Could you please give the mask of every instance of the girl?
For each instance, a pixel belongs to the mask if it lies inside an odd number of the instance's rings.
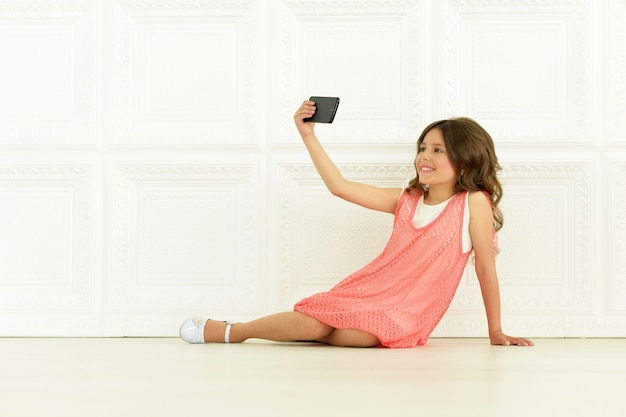
[[[438,121],[427,126],[417,141],[416,176],[406,188],[382,188],[346,180],[322,147],[314,132],[314,123],[302,121],[315,113],[315,103],[306,99],[294,115],[295,124],[318,172],[332,194],[364,207],[395,214],[393,232],[383,252],[368,265],[344,279],[329,291],[317,294],[299,301],[293,311],[275,314],[244,323],[221,322],[197,318],[188,319],[181,327],[179,336],[189,343],[224,342],[242,342],[252,337],[276,341],[314,341],[339,346],[366,347],[412,347],[424,344],[450,305],[471,252],[474,251],[474,263],[485,307],[491,344],[533,346],[533,342],[527,339],[508,336],[501,329],[500,295],[495,263],[497,248],[497,232],[502,226],[503,221],[498,205],[502,192],[497,176],[500,169],[491,136],[479,125],[468,117]]]

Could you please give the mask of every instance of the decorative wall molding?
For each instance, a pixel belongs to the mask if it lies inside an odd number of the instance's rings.
[[[623,46],[626,42],[626,29],[623,23],[626,19],[626,3],[622,0],[612,0],[608,2],[609,6],[609,43],[608,81],[609,83],[607,90],[611,119],[608,142],[626,144],[626,121],[624,117],[626,113],[626,52]]]
[[[521,335],[531,335],[534,337],[566,337],[566,329],[564,316],[554,315],[535,315],[527,312],[519,314],[504,307],[502,323],[505,330],[508,334]],[[465,314],[453,314],[447,313],[433,332],[432,337],[488,337],[488,327],[484,312],[465,312]]]
[[[492,135],[503,141],[545,142],[560,143],[589,141],[590,126],[587,115],[592,107],[589,60],[591,47],[588,2],[567,0],[546,2],[536,1],[462,1],[448,0],[443,3],[439,38],[442,42],[441,69],[438,85],[442,98],[440,111],[447,115],[468,115],[481,121]]]
[[[259,175],[258,167],[251,165],[197,165],[175,166],[119,165],[115,168],[115,183],[113,213],[111,308],[115,311],[187,311],[192,309],[231,310],[253,310],[256,306],[258,266],[257,259],[259,248],[258,223],[259,203],[254,179]]]
[[[626,159],[623,158],[618,161],[612,161],[610,168],[610,177],[614,180],[611,189],[611,196],[609,200],[612,204],[608,221],[608,235],[609,239],[607,243],[610,248],[608,261],[609,265],[608,270],[609,274],[608,291],[608,311],[614,314],[626,314],[626,196],[624,192],[626,189]],[[623,328],[626,335],[626,325]]]
[[[258,19],[254,0],[226,2],[198,2],[125,1],[114,4],[114,91],[114,128],[111,146],[116,148],[135,147],[174,147],[180,149],[192,147],[208,147],[260,145],[257,127],[259,120],[257,73],[260,65]]]
[[[97,286],[99,274],[95,267],[96,239],[95,177],[94,166],[1,165],[0,170],[0,248],[0,288],[0,311],[41,312],[49,313],[68,312],[92,312],[97,310],[99,290]]]
[[[95,9],[91,3],[83,1],[14,2],[3,2],[0,8],[0,83],[0,148],[94,148],[97,144],[97,86]]]
[[[279,65],[278,89],[281,96],[280,115],[291,115],[302,99],[312,95],[340,96],[341,100],[340,108],[332,128],[326,132],[329,137],[344,142],[402,144],[417,137],[418,131],[428,117],[421,105],[420,95],[427,90],[423,84],[427,78],[423,72],[420,50],[425,46],[422,31],[422,3],[409,1],[361,1],[357,2],[315,1],[281,1],[279,10],[280,24],[278,33]],[[290,137],[293,130],[292,120],[288,117],[280,117],[280,137]],[[338,37],[337,33],[352,34]],[[283,143],[279,137],[275,142]]]
[[[5,337],[66,337],[70,336],[79,337],[119,337],[125,334],[127,318],[120,315],[101,315],[96,312],[89,313],[81,312],[80,314],[74,313],[57,312],[52,310],[27,312],[23,311],[19,313],[10,310],[0,315],[0,336]]]
[[[560,10],[570,11],[572,7],[580,6],[585,0],[550,0],[546,1],[542,0],[446,0],[452,5],[458,8],[466,8],[470,9],[479,8],[494,12],[512,11],[521,12],[531,12],[540,11],[543,13],[548,13]]]

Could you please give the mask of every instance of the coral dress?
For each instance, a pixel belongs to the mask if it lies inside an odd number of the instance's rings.
[[[392,348],[411,347],[424,344],[449,307],[459,283],[471,251],[462,252],[463,218],[467,192],[461,192],[452,197],[440,215],[424,227],[416,228],[412,222],[416,208],[422,194],[420,190],[406,190],[400,195],[396,209],[392,234],[382,253],[369,264],[344,279],[330,290],[302,299],[293,309],[315,318],[335,328],[363,330],[377,336],[383,346]]]

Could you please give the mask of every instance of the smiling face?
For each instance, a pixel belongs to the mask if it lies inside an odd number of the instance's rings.
[[[419,147],[417,156],[415,161],[416,169],[419,178],[419,182],[428,186],[431,191],[433,187],[439,187],[453,190],[457,181],[457,173],[455,167],[448,156],[443,135],[439,128],[432,128],[425,136]]]
[[[457,117],[433,122],[422,131],[417,142],[418,152],[415,162],[416,176],[410,180],[407,189],[411,191],[424,192],[424,200],[427,204],[440,202],[460,191],[482,191],[488,194],[494,211],[494,219],[496,231],[502,227],[502,214],[497,206],[502,196],[502,187],[497,176],[501,169],[495,151],[494,143],[488,132],[473,119],[465,117]]]

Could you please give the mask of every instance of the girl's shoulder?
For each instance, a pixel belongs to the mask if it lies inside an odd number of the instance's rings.
[[[482,213],[489,218],[493,218],[493,206],[491,201],[487,192],[483,191],[469,191],[468,194],[468,206],[470,211],[470,215],[473,217]]]
[[[468,202],[471,204],[482,205],[486,204],[489,207],[491,207],[491,201],[489,197],[489,194],[485,191],[468,191]]]

